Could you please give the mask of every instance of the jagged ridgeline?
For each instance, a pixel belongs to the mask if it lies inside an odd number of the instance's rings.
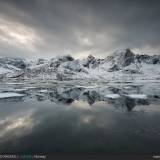
[[[147,55],[134,54],[130,49],[125,49],[123,50],[117,51],[103,59],[97,58],[91,55],[84,59],[74,59],[71,55],[60,56],[47,60],[41,58],[34,61],[28,61],[24,59],[16,58],[8,58],[4,57],[0,58],[0,80],[12,79],[16,79],[21,80],[30,79],[61,80],[59,81],[66,80],[88,79],[97,80],[122,80],[122,78],[126,80],[135,79],[160,79],[160,55],[155,55],[151,56]]]

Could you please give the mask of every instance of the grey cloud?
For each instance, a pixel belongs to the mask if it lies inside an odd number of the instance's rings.
[[[159,19],[160,11],[160,2],[157,0],[147,1],[149,0],[137,0],[133,1],[129,0],[55,0],[0,0],[0,18],[1,18],[24,25],[33,29],[37,36],[43,41],[36,41],[34,44],[35,50],[33,53],[25,49],[18,49],[14,46],[5,47],[0,42],[1,48],[5,48],[3,54],[0,49],[0,56],[7,52],[7,56],[12,55],[27,57],[37,56],[44,57],[52,57],[56,55],[69,53],[76,57],[78,54],[91,52],[96,56],[101,57],[107,56],[108,53],[116,49],[129,47],[134,49],[138,48],[142,49],[147,47],[154,49],[160,48],[159,42],[160,40],[160,23]]]

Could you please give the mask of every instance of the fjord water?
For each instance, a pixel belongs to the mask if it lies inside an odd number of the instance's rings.
[[[100,84],[89,85],[71,84],[47,84],[43,85],[15,84],[0,84],[1,93],[7,92],[11,93],[14,92],[24,95],[19,97],[1,98],[0,101],[0,153],[72,153],[108,153],[113,154],[123,153],[127,154],[136,153],[142,154],[147,153],[158,153],[160,146],[160,83],[131,84],[105,84]]]

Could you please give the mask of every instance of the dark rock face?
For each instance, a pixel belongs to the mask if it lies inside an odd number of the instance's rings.
[[[112,66],[114,67],[112,67],[107,71],[110,72],[119,71],[121,69],[116,65],[116,64]]]
[[[69,55],[65,55],[67,56],[63,56],[56,58],[58,59],[54,59],[54,58],[50,60],[49,65],[51,67],[55,67],[55,68],[59,67],[61,63],[65,62],[72,61],[75,59]]]
[[[58,68],[60,66],[61,62],[59,61],[54,61],[56,62],[51,62],[49,63],[49,67],[54,68]]]
[[[154,57],[153,60],[153,64],[159,64],[160,62],[160,58]]]
[[[132,53],[130,49],[126,49],[126,52],[124,54],[124,63],[121,65],[125,67],[127,66],[134,62],[134,56],[135,56],[133,52]]]
[[[3,65],[12,65],[16,67],[21,69],[25,69],[27,66],[27,65],[23,59],[17,58],[0,58],[0,63],[1,67]]]
[[[59,58],[59,61],[65,62],[69,61],[73,61],[75,59],[69,55],[65,55],[67,56],[63,56]]]
[[[94,56],[90,55],[87,57],[87,60],[85,64],[83,66],[88,68],[92,67],[90,68],[96,68],[100,63],[100,59],[96,59]]]
[[[91,55],[90,54],[87,58],[87,61],[85,65],[84,63],[84,67],[85,67],[89,68],[90,64],[96,63],[95,62],[95,57]]]
[[[108,57],[107,56],[108,61],[112,62],[112,65],[116,65],[120,68],[128,66],[132,63],[134,63],[134,59],[135,55],[130,49],[125,49],[125,50],[114,52],[116,53],[112,53],[114,54],[112,55]]]
[[[160,64],[160,55],[156,55],[152,56],[152,63],[155,64]]]
[[[136,62],[140,63],[155,64],[160,64],[160,55],[155,55],[151,56],[147,55],[141,55],[135,54],[129,49],[124,50],[119,52],[116,52],[112,55],[108,57],[108,61],[112,62],[113,68],[112,66],[109,70],[109,72],[116,71],[122,69],[122,67],[126,67],[132,64],[133,63],[138,63]],[[134,71],[133,72],[134,74]]]
[[[150,60],[150,56],[148,55],[136,55],[135,58],[139,63],[143,63],[141,62],[145,63],[148,63]]]
[[[139,63],[143,63],[154,64],[160,64],[160,55],[155,55],[151,56],[147,55],[136,55],[135,58]]]

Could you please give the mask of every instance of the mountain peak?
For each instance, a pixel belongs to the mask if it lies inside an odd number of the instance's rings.
[[[99,64],[99,60],[98,62],[97,60],[94,56],[90,55],[89,55],[85,61],[84,65],[83,63],[84,67],[86,67],[91,68],[89,67],[93,68],[95,67]]]
[[[112,60],[116,65],[125,67],[126,66],[127,66],[134,62],[134,59],[135,55],[128,47],[127,49],[119,50],[113,53],[112,57],[111,55],[112,59]]]
[[[91,55],[90,55],[86,58],[91,60],[94,59],[95,59],[95,57]]]
[[[128,54],[133,53],[130,48],[124,48],[126,49],[121,49],[117,50],[114,52],[113,52],[112,56],[116,56]]]

